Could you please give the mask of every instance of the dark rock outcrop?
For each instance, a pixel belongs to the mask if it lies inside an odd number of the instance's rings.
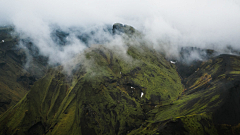
[[[113,26],[113,30],[112,28],[113,34],[124,34],[131,35],[135,33],[135,30],[132,26],[120,24],[121,23],[115,23]]]

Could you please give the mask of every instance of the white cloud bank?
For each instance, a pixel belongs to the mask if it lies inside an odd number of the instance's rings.
[[[20,0],[0,0],[0,25],[14,25],[17,31],[23,33],[23,36],[30,37],[39,49],[41,54],[48,56],[50,61],[60,63],[63,61],[67,61],[72,55],[80,52],[86,47],[85,44],[77,40],[75,36],[70,34],[69,39],[70,45],[60,49],[51,39],[52,25],[56,25],[63,29],[71,27],[79,27],[87,29],[94,27],[102,27],[107,24],[111,25],[117,22],[128,24],[143,32],[150,41],[154,43],[154,48],[167,51],[168,55],[176,54],[179,48],[185,46],[192,46],[204,48],[224,49],[228,45],[230,45],[236,49],[240,49],[240,0],[234,0],[163,0],[92,0]],[[109,35],[100,33],[98,38],[106,37]]]

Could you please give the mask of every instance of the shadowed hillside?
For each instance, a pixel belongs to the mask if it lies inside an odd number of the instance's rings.
[[[182,95],[179,99],[168,105],[160,106],[158,108],[151,110],[148,114],[150,117],[147,123],[146,121],[142,127],[131,132],[131,134],[200,134],[211,134],[230,135],[232,134],[237,135],[240,133],[240,129],[239,125],[240,121],[239,116],[240,112],[239,105],[240,107],[239,79],[239,75],[240,67],[238,63],[240,62],[240,57],[231,55],[220,55],[209,60],[205,62],[202,62],[198,69],[194,73],[184,80],[186,88]]]
[[[14,32],[14,28],[10,27],[2,27],[4,28],[0,28],[0,115],[10,107],[16,104],[30,89],[30,87],[38,78],[42,77],[46,69],[38,58],[33,58],[33,62],[29,63],[31,67],[27,69],[23,66],[25,65],[27,61],[26,59],[26,55],[23,49],[18,48],[17,45],[19,41],[18,37],[10,34]]]

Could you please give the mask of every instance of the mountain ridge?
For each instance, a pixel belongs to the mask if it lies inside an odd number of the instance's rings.
[[[238,64],[240,61],[240,56],[226,55],[213,56],[211,50],[202,50],[211,52],[205,61],[197,61],[191,65],[179,62],[173,63],[166,59],[163,54],[155,50],[145,42],[133,37],[142,36],[138,32],[134,35],[133,27],[115,24],[115,33],[122,35],[126,46],[126,54],[119,53],[118,48],[110,49],[102,45],[98,45],[87,48],[80,56],[75,58],[76,66],[70,75],[65,73],[63,66],[57,66],[49,68],[45,75],[37,80],[26,95],[16,105],[11,107],[0,116],[0,134],[64,134],[80,134],[84,135],[93,134],[167,134],[230,134],[235,135],[240,133],[240,116],[238,115],[240,103],[239,80],[240,67]]]

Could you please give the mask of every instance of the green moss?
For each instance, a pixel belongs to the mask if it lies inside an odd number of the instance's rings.
[[[220,95],[216,95],[214,96],[213,96],[211,100],[210,101],[210,102],[215,101],[218,97],[219,99]]]
[[[228,73],[230,74],[240,74],[240,71],[232,71],[230,72]]]
[[[188,115],[184,117],[179,118],[181,119],[181,120],[184,124],[185,129],[188,131],[188,134],[193,134],[198,135],[207,134],[216,135],[218,134],[217,131],[213,125],[212,121],[211,120],[212,118],[205,114],[201,114],[197,115],[193,114],[195,115]]]
[[[224,79],[226,76],[226,74],[222,74],[217,77],[220,79]]]

